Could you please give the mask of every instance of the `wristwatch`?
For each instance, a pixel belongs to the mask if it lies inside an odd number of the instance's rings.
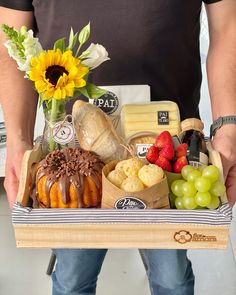
[[[211,139],[213,135],[214,136],[217,130],[222,127],[222,125],[232,124],[236,124],[236,116],[232,115],[233,116],[226,116],[220,117],[214,121],[210,127],[210,137]]]

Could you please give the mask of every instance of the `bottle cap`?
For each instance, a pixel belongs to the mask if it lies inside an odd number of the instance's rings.
[[[201,132],[203,135],[204,124],[200,119],[194,118],[190,118],[183,120],[181,123],[181,133],[185,132],[189,130],[195,130]]]

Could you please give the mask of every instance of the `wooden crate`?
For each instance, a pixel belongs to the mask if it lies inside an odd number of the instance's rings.
[[[29,193],[35,176],[32,167],[41,160],[42,154],[40,145],[36,145],[32,151],[27,151],[24,157],[17,202],[13,208],[12,217],[17,247],[62,248],[145,248],[180,249],[194,249],[209,248],[222,249],[227,247],[232,212],[227,203],[227,199],[226,195],[221,198],[222,205],[216,210],[186,210],[164,209],[126,210],[104,209],[34,209],[27,207],[29,199]],[[216,165],[222,170],[220,158],[219,154],[211,149],[211,147],[208,143],[211,163]]]

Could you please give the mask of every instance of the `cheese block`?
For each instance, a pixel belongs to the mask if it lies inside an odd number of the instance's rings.
[[[175,102],[169,101],[159,101],[161,102],[156,102],[141,104],[127,104],[122,107],[121,114],[121,122],[122,134],[124,138],[127,138],[138,132],[147,132],[145,131],[153,132],[158,134],[165,130],[168,130],[172,136],[180,134],[180,114],[178,106]]]

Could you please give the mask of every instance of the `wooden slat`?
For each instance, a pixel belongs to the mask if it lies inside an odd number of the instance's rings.
[[[227,248],[229,230],[229,226],[206,226],[175,224],[176,225],[166,224],[103,224],[83,224],[79,225],[73,224],[53,225],[33,225],[15,224],[14,227],[17,243],[17,247],[62,248],[147,248],[152,249],[156,248],[175,249],[202,249],[206,248],[223,249]],[[177,242],[180,238],[181,234],[188,239],[192,236],[192,240],[185,243]],[[196,237],[201,240],[196,242]]]
[[[218,167],[220,171],[221,176],[221,180],[224,184],[224,179],[223,168],[220,153],[215,150],[212,147],[211,143],[209,142],[207,142],[207,147],[209,154],[209,162],[214,165]],[[226,193],[224,195],[220,197],[221,199],[222,204],[228,203],[228,201]]]

